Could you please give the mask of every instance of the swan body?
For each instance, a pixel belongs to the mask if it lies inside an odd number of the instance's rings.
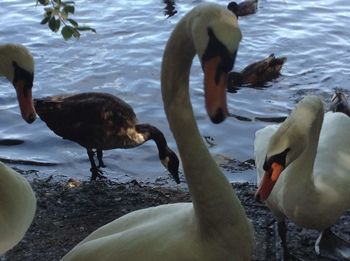
[[[27,180],[21,175],[1,162],[0,163],[0,255],[12,248],[21,240],[28,229],[33,220],[36,208],[36,199],[33,191]]]
[[[15,88],[22,116],[22,117],[26,122],[31,123],[36,119],[36,116],[32,100],[32,90],[34,75],[34,60],[27,48],[22,45],[16,44],[5,44],[0,46],[0,75],[4,76],[12,83]]]
[[[196,7],[181,19],[172,33],[165,49],[163,57],[161,77],[162,93],[166,115],[178,146],[193,203],[178,203],[149,208],[130,213],[96,230],[71,250],[62,260],[107,260],[184,261],[251,260],[254,240],[252,227],[245,214],[244,210],[236,196],[232,187],[211,156],[199,133],[194,117],[189,96],[189,77],[192,60],[197,52],[205,74],[204,78],[206,105],[207,112],[213,122],[218,123],[224,120],[227,115],[226,96],[227,73],[232,69],[237,48],[241,37],[235,16],[230,11],[214,4],[203,4]]]
[[[350,192],[349,188],[350,182],[350,138],[348,134],[350,127],[350,120],[348,116],[342,113],[329,112],[324,115],[323,105],[319,97],[311,96],[303,99],[285,122],[280,125],[269,126],[260,130],[256,133],[255,146],[256,165],[258,172],[258,181],[260,185],[257,195],[263,199],[280,222],[286,217],[298,225],[307,228],[315,229],[322,231],[334,224],[337,220],[350,206]],[[275,181],[271,181],[275,174],[274,163],[282,165],[282,171]]]
[[[156,143],[158,148],[160,161],[169,171],[177,183],[180,183],[178,171],[179,161],[176,155],[167,145],[166,139],[160,130],[153,126],[148,124],[138,124],[136,116],[131,106],[122,100],[115,96],[107,93],[98,93],[90,92],[76,94],[58,95],[34,100],[35,107],[39,116],[47,125],[52,130],[61,137],[78,143],[82,146],[86,148],[91,164],[92,179],[99,177],[103,177],[101,172],[94,162],[94,154],[93,149],[97,149],[97,156],[99,163],[99,167],[105,167],[102,159],[103,155],[103,150],[108,150],[118,148],[122,148],[126,149],[136,147],[144,143],[148,140],[153,139]]]

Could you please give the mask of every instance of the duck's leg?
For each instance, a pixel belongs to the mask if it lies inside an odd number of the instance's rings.
[[[298,261],[303,260],[303,259],[293,255],[289,252],[287,244],[287,227],[285,221],[279,221],[278,224],[278,233],[281,240],[281,244],[283,251],[283,261],[300,260]]]
[[[103,172],[97,168],[97,167],[94,160],[94,153],[92,149],[87,149],[87,153],[91,164],[91,166],[90,170],[92,174],[91,179],[92,180],[96,180],[96,178],[101,178],[99,179],[106,178],[103,176]]]
[[[315,250],[318,256],[325,257],[334,260],[350,260],[350,242],[343,239],[342,239],[333,233],[330,228],[328,228],[322,232],[316,241],[315,246]]]
[[[96,149],[97,157],[99,163],[98,168],[105,168],[106,166],[104,163],[102,157],[103,159],[103,151],[99,149]]]

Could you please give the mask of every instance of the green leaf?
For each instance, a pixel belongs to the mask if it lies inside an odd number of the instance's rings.
[[[74,32],[73,35],[75,38],[79,38],[81,34],[74,28]]]
[[[67,40],[71,38],[73,36],[74,32],[75,32],[73,27],[69,26],[64,26],[61,31],[61,33],[64,39]]]
[[[41,24],[45,24],[50,20],[50,16],[46,16],[40,23]]]
[[[63,11],[67,13],[71,13],[74,14],[75,8],[74,6],[70,5],[66,5],[63,9]]]
[[[69,21],[74,27],[78,27],[78,22],[77,22],[74,20],[69,18],[69,19],[66,20]]]
[[[49,27],[53,32],[57,32],[59,30],[60,26],[60,20],[57,19],[56,21],[55,17],[52,17],[49,21]]]
[[[93,28],[86,26],[80,26],[76,28],[77,30],[82,31],[91,31],[96,33],[96,30]]]

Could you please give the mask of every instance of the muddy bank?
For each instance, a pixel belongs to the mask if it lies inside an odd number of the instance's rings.
[[[174,187],[157,187],[141,184],[135,181],[124,184],[107,181],[88,182],[64,181],[56,181],[52,179],[35,179],[31,182],[38,200],[38,209],[33,223],[23,240],[13,249],[0,258],[1,261],[14,260],[39,261],[58,260],[75,245],[95,229],[125,214],[138,209],[169,203],[190,201],[190,197],[186,189]],[[256,232],[256,239],[257,243],[256,250],[253,260],[281,260],[281,251],[277,234],[277,228],[272,215],[266,207],[253,199],[255,185],[245,183],[233,185],[249,216],[253,221]],[[292,252],[305,260],[325,260],[316,258],[313,249],[313,244],[318,235],[315,231],[297,228],[294,224],[289,224],[289,231],[288,240]],[[340,220],[335,229],[340,235],[349,238],[350,232],[350,219],[348,214]]]

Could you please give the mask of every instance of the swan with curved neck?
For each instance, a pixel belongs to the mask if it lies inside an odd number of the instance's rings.
[[[204,78],[206,107],[211,120],[218,123],[224,120],[227,114],[226,101],[226,92],[227,74],[232,68],[241,36],[237,21],[231,12],[215,4],[205,4],[196,7],[180,20],[167,43],[163,58],[161,77],[161,84],[165,111],[178,146],[193,203],[182,203],[163,205],[132,212],[96,230],[69,252],[62,260],[125,260],[170,261],[199,260],[203,261],[226,260],[251,260],[254,242],[252,227],[246,216],[243,208],[236,196],[232,187],[211,156],[200,135],[194,117],[189,95],[189,77],[192,60],[197,52],[205,74]]]
[[[13,85],[16,91],[22,117],[27,123],[32,123],[36,119],[36,115],[32,100],[32,90],[34,75],[34,60],[27,48],[22,45],[14,44],[5,44],[0,46],[0,75],[5,76]]]
[[[0,163],[0,255],[12,248],[21,240],[28,229],[33,220],[36,208],[36,199],[33,191],[27,180],[21,175],[1,162]]]
[[[348,116],[342,113],[329,112],[324,115],[323,102],[317,96],[311,96],[303,99],[287,119],[280,125],[268,126],[256,133],[255,148],[259,187],[255,196],[265,201],[276,217],[280,227],[282,244],[285,244],[284,225],[284,218],[288,218],[300,226],[321,231],[328,230],[350,206],[350,174],[350,138],[348,134],[350,129],[350,120]]]

